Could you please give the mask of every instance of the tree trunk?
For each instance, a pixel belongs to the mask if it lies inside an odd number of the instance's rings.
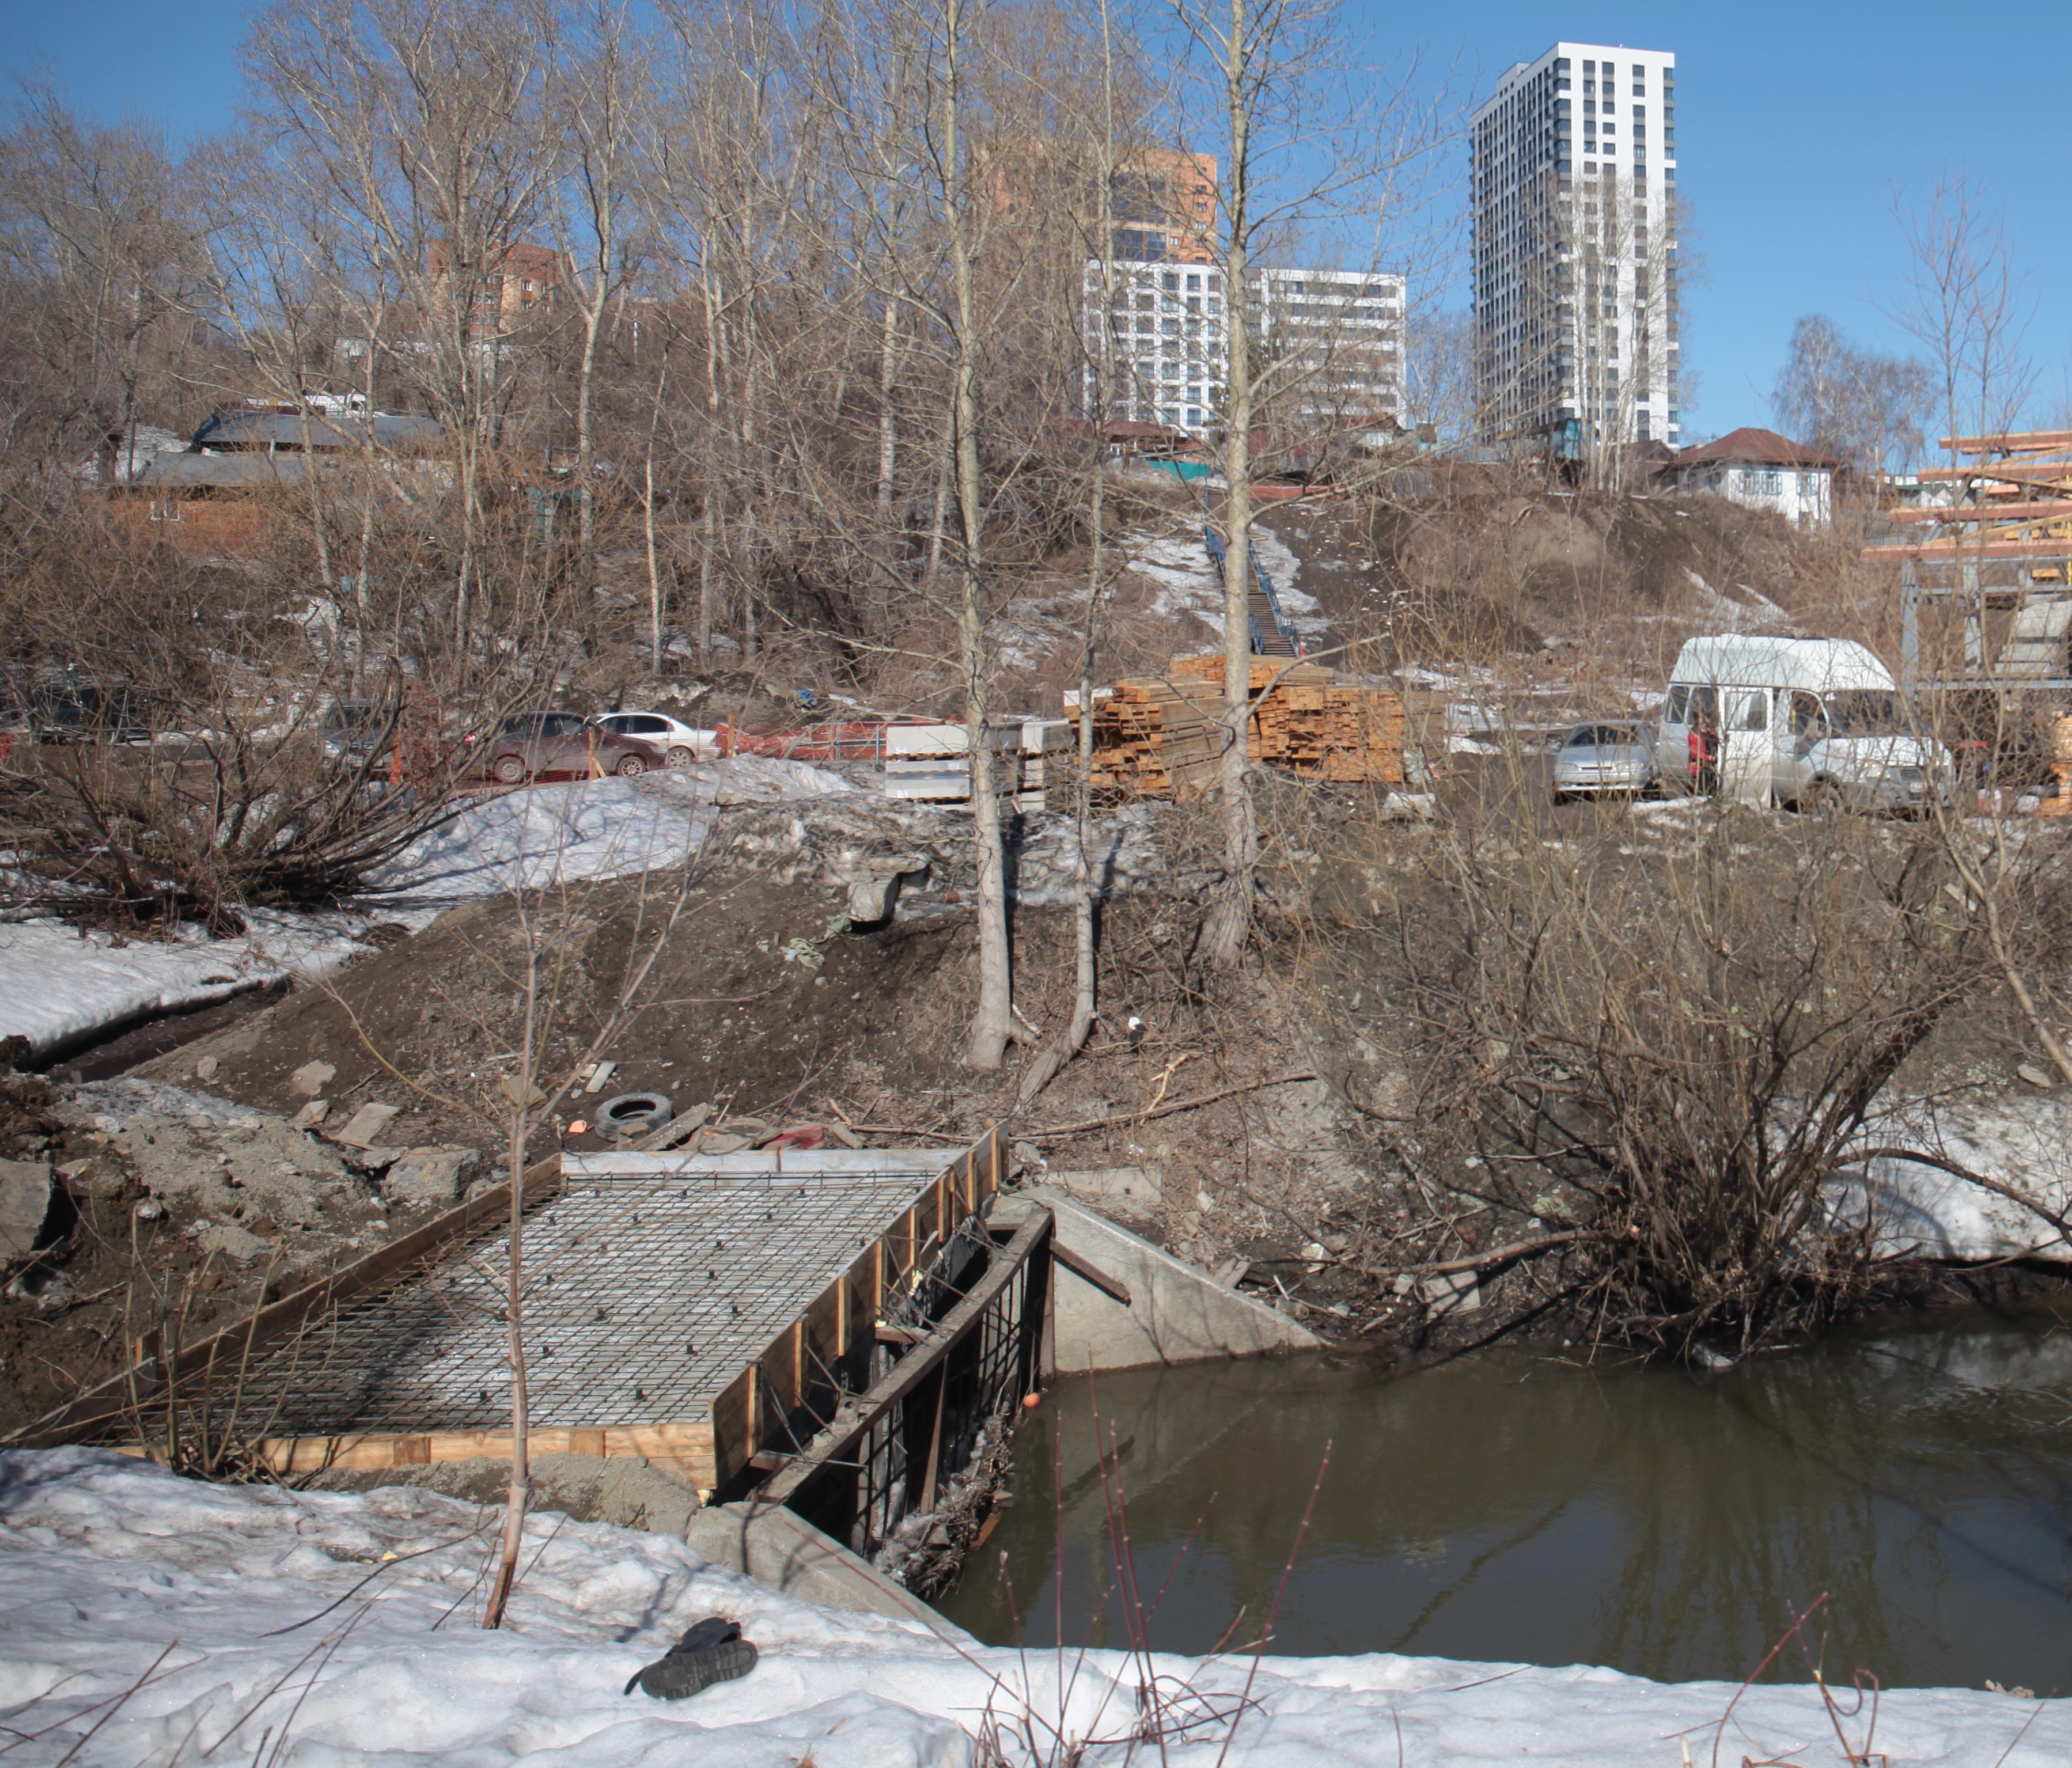
[[[1230,166],[1223,264],[1228,344],[1228,374],[1225,411],[1226,546],[1224,616],[1225,707],[1219,768],[1226,876],[1206,926],[1201,950],[1207,962],[1228,965],[1241,954],[1248,929],[1257,848],[1256,817],[1249,789],[1247,740],[1251,665],[1249,429],[1252,420],[1252,388],[1248,326],[1250,305],[1246,288],[1249,133],[1246,84],[1248,25],[1245,0],[1231,0],[1226,72]]]
[[[508,1252],[506,1281],[507,1356],[511,1372],[512,1467],[499,1567],[484,1613],[483,1626],[492,1630],[500,1626],[516,1575],[529,1492],[529,1410],[523,1321],[523,1204],[539,999],[539,954],[536,929],[528,924],[524,1011],[516,1096],[510,1124],[509,1167]]]
[[[979,998],[967,1042],[966,1060],[974,1069],[987,1072],[1000,1067],[1013,1026],[1001,817],[988,725],[989,694],[984,621],[982,540],[983,498],[979,445],[978,320],[974,258],[960,160],[962,0],[944,0],[944,202],[952,262],[956,317],[952,410],[960,576],[960,633],[966,687],[966,716],[976,868],[980,970]]]

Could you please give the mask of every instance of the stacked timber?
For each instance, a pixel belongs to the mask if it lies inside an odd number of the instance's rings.
[[[1388,689],[1340,683],[1332,671],[1315,664],[1284,665],[1261,657],[1252,661],[1250,689],[1252,698],[1247,742],[1250,757],[1283,765],[1299,775],[1337,782],[1403,784],[1404,712],[1401,695]],[[1174,680],[1183,686],[1195,681],[1219,687],[1225,663],[1221,656],[1177,659],[1170,670]]]
[[[1204,687],[1152,678],[1119,680],[1111,694],[1096,703],[1092,784],[1096,790],[1136,796],[1185,799],[1212,785],[1219,747],[1215,718],[1218,696]]]
[[[1404,736],[1402,698],[1390,690],[1339,682],[1331,671],[1318,665],[1255,658],[1251,664],[1248,756],[1306,777],[1335,782],[1402,784]],[[1175,661],[1166,677],[1122,679],[1096,707],[1093,786],[1135,796],[1186,799],[1214,785],[1219,753],[1223,658],[1213,655]]]
[[[2051,770],[2055,779],[2055,793],[2044,802],[2045,815],[2072,815],[2072,715],[2060,715],[2054,716],[2052,724]]]

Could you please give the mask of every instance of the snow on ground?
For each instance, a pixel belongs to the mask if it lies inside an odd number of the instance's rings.
[[[532,786],[472,802],[374,876],[371,892],[355,909],[319,915],[248,911],[245,937],[212,940],[191,926],[171,941],[152,941],[80,931],[53,919],[0,924],[0,1036],[24,1035],[38,1056],[156,1012],[204,1005],[290,975],[319,974],[368,949],[363,936],[376,921],[420,929],[442,907],[513,888],[544,888],[561,880],[607,878],[680,862],[706,840],[717,808],[823,797],[856,790],[840,775],[798,761],[745,756],[705,763],[693,769]]]
[[[1879,1228],[1877,1250],[1889,1256],[1918,1251],[1934,1257],[1969,1261],[2026,1257],[2057,1261],[2072,1260],[2072,1245],[2045,1219],[2014,1201],[1938,1168],[1914,1161],[1881,1158],[1850,1172],[1836,1194],[1847,1219],[1859,1220],[1867,1196]],[[2062,1218],[2072,1218],[2072,1101],[2059,1092],[2028,1091],[1942,1106],[1931,1114],[1910,1113],[1875,1135],[1891,1144],[1918,1147],[2033,1196],[2044,1208]]]
[[[1125,543],[1129,569],[1158,587],[1151,610],[1155,615],[1177,621],[1191,615],[1219,634],[1223,619],[1223,587],[1203,541],[1174,535]]]
[[[1704,613],[1729,632],[1782,624],[1794,632],[1797,626],[1782,607],[1746,584],[1735,585],[1748,600],[1740,602],[1717,591],[1698,571],[1685,566],[1684,574],[1697,593]]]
[[[362,913],[298,915],[247,911],[248,934],[238,938],[210,939],[195,926],[183,927],[176,939],[155,941],[86,931],[51,919],[0,924],[0,1036],[24,1035],[37,1056],[158,1011],[204,1005],[290,975],[319,975],[368,949],[362,936],[376,917]],[[421,925],[430,917],[384,913],[379,919]]]
[[[1836,1733],[1810,1686],[1659,1685],[1601,1669],[1523,1667],[1388,1655],[1264,1660],[1231,1748],[1215,1725],[1166,1745],[1128,1741],[1142,1667],[1225,1700],[1244,1689],[1249,1663],[1089,1652],[1082,1659],[964,1646],[953,1629],[818,1609],[707,1564],[676,1540],[545,1515],[532,1518],[506,1630],[487,1634],[474,1626],[500,1513],[409,1487],[347,1495],[202,1484],[97,1450],[0,1454],[0,1575],[10,1597],[0,1622],[0,1698],[17,1761],[84,1767],[184,1761],[489,1768],[526,1758],[541,1768],[964,1768],[985,1719],[1032,1713],[1071,1740],[1094,1739],[1090,1765],[1161,1760],[1171,1768],[1474,1768],[1497,1763],[1589,1768],[1752,1759],[1840,1762]],[[1915,1768],[1988,1763],[2034,1768],[2072,1756],[2072,1710],[1988,1692],[1944,1689],[1884,1694],[1872,1741],[1864,1717],[1843,1722],[1850,1738]],[[696,1620],[715,1612],[738,1620],[762,1655],[750,1676],[675,1704],[622,1692],[627,1680]]]

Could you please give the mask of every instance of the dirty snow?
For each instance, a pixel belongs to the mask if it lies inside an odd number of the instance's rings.
[[[377,917],[362,913],[298,915],[253,910],[246,913],[249,932],[242,937],[212,939],[195,925],[183,925],[173,939],[154,941],[87,931],[47,918],[0,924],[0,1036],[23,1035],[39,1057],[130,1021],[166,1011],[204,1005],[289,976],[319,975],[368,949],[364,933]],[[418,925],[430,917],[384,913],[378,919]]]
[[[1178,621],[1191,615],[1218,633],[1222,630],[1223,589],[1204,543],[1198,538],[1168,536],[1127,544],[1128,568],[1157,587],[1151,612],[1161,617]]]
[[[358,909],[319,915],[248,910],[246,935],[213,940],[192,925],[167,941],[125,940],[45,918],[0,923],[0,1036],[24,1035],[38,1057],[158,1012],[202,1006],[282,978],[322,974],[368,950],[366,930],[379,921],[421,929],[441,908],[514,888],[541,888],[563,880],[609,878],[680,862],[705,841],[717,808],[819,798],[856,790],[841,775],[800,761],[741,756],[668,773],[536,786],[474,801],[378,872]]]
[[[1698,571],[1685,566],[1684,574],[1697,593],[1704,614],[1731,632],[1781,625],[1788,630],[1797,631],[1796,623],[1782,607],[1746,584],[1737,584],[1736,588],[1746,600],[1740,602],[1717,591]]]
[[[1969,1261],[2027,1257],[2059,1262],[2072,1261],[2072,1245],[2049,1222],[2022,1204],[1920,1162],[1881,1158],[1851,1171],[1836,1196],[1848,1220],[1859,1220],[1867,1196],[1878,1228],[1877,1249],[1882,1255],[1919,1253],[1934,1257]],[[1909,1112],[1874,1135],[1888,1144],[1919,1147],[2024,1192],[2060,1218],[2072,1219],[2072,1099],[2061,1091],[2027,1090]]]
[[[370,898],[381,902],[444,905],[520,888],[544,888],[565,881],[608,879],[680,863],[701,848],[711,830],[715,807],[772,803],[848,793],[855,790],[842,776],[804,762],[758,757],[737,757],[627,779],[615,777],[532,786],[479,800],[410,847],[370,880]]]
[[[1128,1743],[1141,1667],[1227,1698],[1244,1689],[1249,1663],[1093,1651],[1079,1659],[970,1647],[950,1627],[818,1609],[707,1564],[676,1540],[544,1514],[528,1524],[525,1569],[502,1632],[474,1626],[499,1513],[411,1487],[350,1495],[201,1485],[98,1450],[0,1454],[0,1547],[9,1601],[0,1639],[0,1692],[23,1762],[96,1765],[208,1759],[491,1768],[524,1757],[545,1768],[644,1768],[684,1762],[725,1768],[964,1768],[984,1719],[1030,1711],[1071,1741],[1093,1737],[1088,1765],[1148,1760],[1147,1745]],[[1215,1725],[1156,1754],[1174,1768],[1475,1767],[1498,1762],[1594,1768],[1739,1759],[1838,1762],[1837,1740],[1809,1686],[1662,1685],[1592,1667],[1547,1669],[1379,1655],[1265,1660],[1231,1748]],[[2037,1768],[2072,1754],[2072,1713],[2062,1705],[1967,1690],[1886,1692],[1871,1746],[1914,1768],[1988,1762]],[[677,1704],[622,1692],[626,1680],[694,1621],[713,1612],[738,1619],[762,1655],[750,1675]]]

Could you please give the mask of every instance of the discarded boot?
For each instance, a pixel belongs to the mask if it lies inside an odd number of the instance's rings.
[[[716,1684],[746,1676],[758,1661],[757,1647],[742,1638],[738,1623],[712,1616],[694,1625],[662,1659],[643,1668],[629,1680],[623,1692],[630,1695],[636,1686],[653,1698],[677,1700],[693,1696]]]

